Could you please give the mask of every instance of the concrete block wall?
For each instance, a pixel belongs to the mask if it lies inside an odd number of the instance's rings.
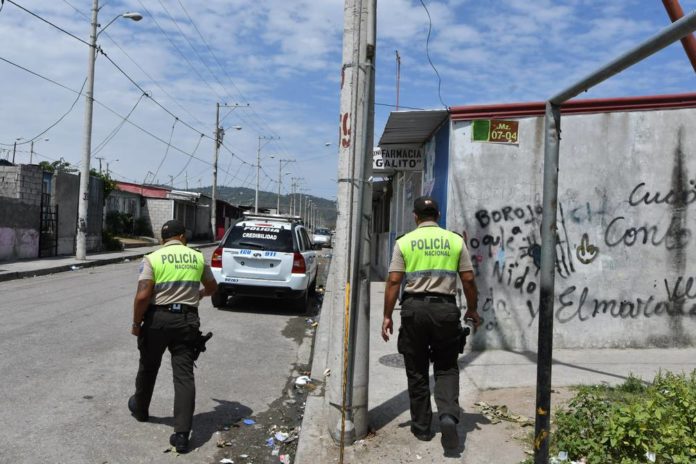
[[[41,191],[43,172],[37,165],[18,165],[16,166],[0,166],[0,261],[38,257],[39,251],[39,242]]]
[[[28,205],[40,205],[41,201],[43,170],[38,165],[18,165],[16,166],[0,166],[0,197],[15,198]]]
[[[693,219],[696,209],[696,109],[669,110],[562,116],[560,151],[554,326],[554,348],[694,346],[696,330],[696,230]],[[478,310],[485,320],[482,332],[474,338],[474,348],[499,348],[536,351],[538,324],[541,210],[543,183],[544,121],[542,117],[520,118],[519,146],[472,142],[471,121],[454,122],[448,186],[447,228],[459,232],[466,231],[477,277],[479,292]]]
[[[150,221],[154,237],[159,240],[161,240],[161,234],[160,236],[161,229],[165,222],[173,219],[173,208],[174,200],[164,199],[146,198],[146,205],[143,212],[143,215],[147,215]]]
[[[20,166],[0,166],[0,197],[11,198],[19,199],[20,170]]]

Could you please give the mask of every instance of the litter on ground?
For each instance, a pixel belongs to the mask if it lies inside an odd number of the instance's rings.
[[[485,402],[478,402],[474,404],[484,416],[490,420],[494,424],[500,423],[503,420],[518,423],[523,426],[533,426],[535,421],[525,416],[512,413],[509,411],[507,406],[503,405],[492,405]]]

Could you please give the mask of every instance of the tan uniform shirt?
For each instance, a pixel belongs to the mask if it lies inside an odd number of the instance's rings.
[[[199,287],[183,286],[170,287],[170,286],[158,289],[156,281],[155,285],[150,303],[157,305],[167,305],[175,303],[184,304],[197,307],[199,303]],[[149,260],[146,255],[142,261],[138,280],[154,280],[153,270]],[[214,279],[212,272],[209,265],[205,263],[203,274],[201,278],[202,281]],[[183,245],[179,240],[171,240],[162,245],[165,247],[173,245]]]
[[[445,295],[456,295],[456,279],[433,272],[431,275],[417,278],[406,282],[404,289],[404,293],[433,293]],[[403,255],[398,245],[399,244],[395,244],[391,261],[388,272],[405,272],[406,268]],[[465,242],[459,258],[459,272],[470,271],[474,270]],[[425,221],[418,225],[418,227],[439,227],[435,221]]]

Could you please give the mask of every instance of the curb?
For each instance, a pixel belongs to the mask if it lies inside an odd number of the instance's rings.
[[[122,262],[127,259],[137,259],[143,257],[146,253],[126,256],[76,264],[64,265],[48,268],[29,271],[18,271],[0,275],[0,282],[40,276],[63,272],[71,271],[74,266],[79,266],[79,269],[95,267]]]
[[[4,274],[0,274],[0,282],[47,275],[57,273],[71,271],[74,266],[78,266],[80,269],[89,268],[118,263],[130,260],[141,258],[149,253],[147,252],[131,254],[114,258],[109,258],[63,265],[28,271],[23,271],[9,272]],[[216,241],[215,243],[196,244],[190,247],[196,250],[218,245]]]

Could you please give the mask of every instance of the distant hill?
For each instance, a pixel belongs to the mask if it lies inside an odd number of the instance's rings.
[[[255,201],[255,190],[251,188],[219,186],[217,189],[217,197],[234,205],[253,206]],[[317,206],[319,210],[320,219],[319,224],[330,228],[335,228],[336,218],[336,209],[334,201],[320,197],[309,195],[303,195],[311,200],[313,204]],[[259,207],[268,208],[276,208],[277,204],[277,193],[265,191],[259,191]],[[281,213],[287,213],[290,207],[291,195],[281,195],[280,200]],[[207,195],[211,195],[211,186],[191,189],[189,191],[200,192]],[[300,194],[295,196],[299,202]]]

